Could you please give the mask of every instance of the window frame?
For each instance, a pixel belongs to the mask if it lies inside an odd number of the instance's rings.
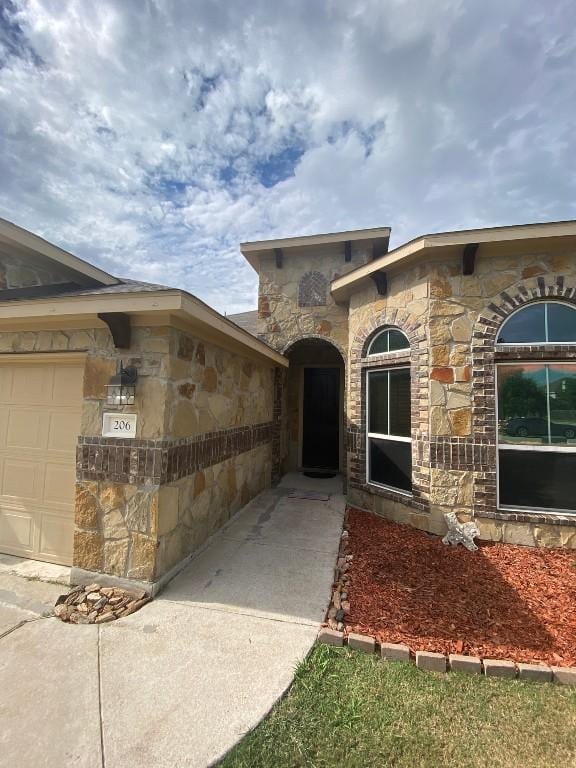
[[[517,308],[508,316],[500,326],[497,333],[495,346],[497,350],[499,349],[504,350],[516,347],[530,347],[537,346],[541,347],[558,346],[576,346],[576,340],[572,341],[539,341],[517,342],[499,342],[498,338],[510,319],[519,313],[533,306],[544,305],[545,309],[545,323],[546,335],[548,335],[548,314],[547,307],[551,304],[556,304],[567,307],[576,312],[576,306],[569,302],[552,299],[543,299],[532,301]]]
[[[409,353],[411,348],[410,341],[402,329],[396,326],[391,325],[380,329],[373,337],[370,341],[367,348],[366,355],[367,358],[371,358],[379,356],[385,356],[402,353]],[[406,346],[396,350],[389,350],[382,352],[370,352],[371,348],[380,337],[385,334],[389,334],[390,331],[397,331],[406,339]]]
[[[553,514],[576,517],[576,503],[574,511],[565,508],[539,507],[535,506],[525,507],[517,505],[501,505],[500,500],[500,450],[530,451],[548,453],[561,453],[576,454],[576,443],[570,446],[559,444],[513,444],[500,442],[499,417],[499,395],[498,386],[500,369],[507,366],[517,366],[525,364],[550,365],[556,365],[560,363],[571,364],[576,368],[576,360],[572,361],[543,359],[538,361],[530,360],[514,360],[497,362],[495,366],[494,386],[496,429],[496,509],[504,513],[515,513],[524,514],[528,513],[539,514]]]
[[[364,393],[366,406],[365,437],[366,472],[366,484],[410,498],[413,497],[413,491],[409,491],[375,481],[371,479],[370,439],[386,440],[390,442],[399,442],[412,444],[412,436],[394,436],[389,434],[375,433],[369,431],[370,423],[370,374],[375,373],[388,372],[402,370],[408,370],[410,377],[410,394],[412,385],[411,368],[410,364],[401,364],[375,367],[366,369],[366,376]],[[388,425],[390,425],[390,386],[388,383]],[[410,420],[410,431],[412,434],[412,417]],[[412,485],[412,467],[410,480]],[[412,416],[411,411],[411,401],[410,404],[410,416]],[[388,353],[375,353],[378,354],[390,354]]]

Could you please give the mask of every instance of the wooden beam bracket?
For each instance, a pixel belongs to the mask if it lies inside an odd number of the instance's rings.
[[[477,243],[469,243],[464,246],[462,256],[462,274],[466,276],[473,275],[475,267],[475,259],[479,244]]]
[[[283,267],[283,250],[280,248],[275,248],[274,251],[275,259],[275,263],[277,268],[280,269]]]
[[[387,277],[385,272],[381,271],[377,271],[370,275],[376,286],[377,291],[380,296],[386,296],[388,287],[387,282]]]
[[[388,237],[384,238],[379,238],[373,241],[372,248],[371,259],[375,260],[386,254],[388,252],[389,244],[389,238]]]
[[[352,245],[351,241],[345,241],[344,246],[344,258],[345,262],[351,262],[352,258]]]
[[[131,342],[131,330],[130,317],[128,314],[120,312],[111,312],[107,313],[99,313],[98,318],[104,322],[109,328],[116,348],[129,349]]]

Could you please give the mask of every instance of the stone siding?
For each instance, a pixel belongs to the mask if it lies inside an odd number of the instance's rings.
[[[74,551],[73,564],[76,569],[153,582],[175,565],[176,552],[181,560],[254,495],[270,484],[274,405],[274,366],[243,357],[170,326],[133,327],[130,350],[116,350],[107,327],[57,330],[15,331],[0,333],[0,352],[86,352],[80,432],[78,437]],[[106,407],[106,387],[120,360],[138,369],[135,405],[123,410],[138,413],[136,440],[101,438],[102,416]],[[203,481],[207,493],[195,492]],[[178,511],[173,510],[176,496]]]
[[[274,394],[274,366],[258,363],[203,341],[176,329],[171,329],[168,366],[169,390],[165,395],[168,405],[164,435],[176,438],[208,433],[230,428],[270,422],[272,418]]]
[[[476,518],[482,538],[534,546],[560,546],[576,548],[576,521],[568,515],[510,512],[497,509],[496,464],[495,362],[520,359],[576,360],[576,347],[516,348],[495,351],[496,332],[507,316],[524,303],[551,296],[576,304],[576,258],[564,245],[549,245],[546,252],[528,253],[522,244],[512,244],[484,257],[480,246],[473,275],[463,276],[460,256],[431,259],[427,265],[416,266],[388,279],[388,295],[380,298],[372,286],[353,295],[350,306],[349,454],[350,502],[435,533],[445,532],[443,512],[456,510],[462,520]],[[414,472],[414,494],[410,499],[366,484],[364,374],[367,367],[401,362],[401,353],[394,362],[390,357],[363,359],[366,344],[377,327],[387,324],[400,326],[411,340],[412,404],[412,440]]]
[[[387,296],[379,296],[375,286],[370,286],[352,297],[350,304],[350,327],[347,442],[349,477],[349,495],[350,501],[366,508],[382,507],[391,510],[405,510],[406,517],[414,522],[423,519],[421,515],[429,512],[430,475],[429,470],[429,393],[428,384],[429,350],[426,335],[428,316],[428,280],[424,267],[417,267],[389,279]],[[411,369],[411,395],[413,491],[412,497],[366,483],[366,371],[371,368],[391,365],[409,364]],[[369,344],[380,328],[387,325],[396,326],[402,330],[410,341],[410,351],[401,351],[391,354],[366,357]]]
[[[166,573],[188,555],[197,549],[251,499],[271,484],[272,458],[271,443],[267,443],[184,477],[160,488],[161,523],[158,532],[158,550],[156,568],[156,577]]]
[[[343,361],[347,361],[348,337],[348,310],[346,306],[337,305],[330,294],[330,282],[371,259],[371,246],[357,242],[351,249],[351,261],[345,262],[344,245],[329,245],[308,249],[304,247],[287,249],[283,254],[282,267],[277,267],[275,255],[260,256],[259,280],[258,335],[279,352],[289,355],[296,342],[313,339],[329,342],[339,351]],[[278,434],[276,442],[280,453],[275,455],[275,478],[279,479],[283,472],[298,469],[300,461],[300,434],[301,369],[293,360],[288,372],[284,373],[277,392],[278,413]],[[341,456],[342,471],[345,471],[345,457]],[[314,363],[322,365],[318,358]]]
[[[274,255],[260,256],[259,281],[258,334],[278,351],[285,352],[294,342],[306,338],[321,338],[332,342],[341,350],[346,350],[348,343],[348,312],[346,307],[337,305],[330,295],[329,286],[331,281],[368,261],[371,255],[369,247],[363,244],[354,244],[351,262],[345,262],[343,245],[317,247],[309,251],[305,248],[295,248],[285,251],[282,268],[277,267]]]

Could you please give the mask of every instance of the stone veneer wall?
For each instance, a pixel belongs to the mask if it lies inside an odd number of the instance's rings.
[[[246,502],[271,483],[271,447],[273,436],[274,366],[245,358],[175,328],[165,328],[155,345],[161,358],[160,370],[148,387],[142,403],[146,412],[153,411],[159,420],[159,437],[144,436],[139,440],[108,440],[98,437],[82,437],[78,450],[79,495],[91,494],[98,509],[98,529],[93,531],[77,530],[75,564],[78,568],[151,581],[157,580],[197,548]],[[134,529],[131,508],[152,491],[147,530]],[[111,479],[118,490],[119,502],[113,510],[107,502]],[[92,552],[79,556],[85,549],[79,541],[86,536],[93,543]]]
[[[287,354],[296,342],[306,339],[326,340],[339,350],[345,362],[347,357],[348,341],[348,308],[336,304],[330,294],[330,282],[371,259],[371,247],[363,243],[353,243],[350,262],[346,262],[343,244],[309,248],[303,247],[284,250],[282,268],[277,267],[274,255],[260,256],[259,270],[258,335],[279,352]],[[299,381],[294,382],[294,374],[283,372],[282,384],[276,396],[279,407],[277,444],[280,448],[280,454],[274,453],[276,464],[275,475],[278,480],[284,470],[295,468],[299,451],[298,436]]]
[[[76,572],[89,571],[148,581],[155,581],[196,548],[243,504],[271,482],[275,374],[273,365],[254,361],[194,337],[172,326],[133,327],[131,350],[116,350],[108,330],[104,327],[84,329],[0,332],[0,353],[86,351],[81,426],[77,450],[77,474],[73,565]],[[135,365],[139,373],[135,406],[124,409],[138,413],[137,438],[131,441],[101,438],[102,415],[105,409],[106,386],[121,357],[125,365]]]
[[[416,527],[428,527],[430,512],[429,426],[429,397],[428,384],[429,350],[426,334],[428,319],[428,277],[424,267],[416,267],[389,278],[387,296],[381,297],[372,285],[351,297],[349,325],[350,329],[349,360],[347,448],[349,477],[348,496],[350,503],[379,512],[401,522],[408,522]],[[408,364],[411,369],[413,493],[411,497],[366,483],[366,402],[365,393],[367,369],[385,366]],[[365,357],[371,340],[380,328],[387,325],[398,326],[410,340],[410,352],[402,351],[388,355]]]
[[[345,262],[343,245],[330,245],[309,250],[305,248],[292,248],[284,252],[283,267],[277,268],[274,255],[260,256],[259,277],[258,333],[267,343],[282,353],[298,340],[306,338],[322,338],[333,342],[337,348],[346,350],[348,343],[348,308],[336,304],[330,294],[330,281],[367,262],[371,255],[368,246],[354,243],[350,262]],[[326,281],[324,301],[320,297],[323,277]]]
[[[480,247],[473,276],[462,276],[459,257],[433,260],[426,266],[415,267],[389,280],[389,296],[380,299],[370,287],[351,298],[350,314],[349,459],[351,482],[350,502],[435,533],[444,533],[443,512],[455,509],[462,520],[474,517],[481,531],[481,538],[535,546],[560,546],[576,548],[576,521],[570,516],[499,511],[496,507],[495,363],[499,360],[522,359],[576,359],[576,347],[548,347],[545,353],[535,348],[512,348],[506,351],[495,351],[496,332],[505,318],[522,304],[549,296],[576,303],[576,261],[574,251],[563,245],[548,245],[545,251],[529,252],[522,244],[503,247],[497,255],[484,256]],[[362,354],[371,333],[382,324],[396,324],[406,332],[412,343],[411,362],[412,373],[414,496],[410,499],[365,484],[363,369]],[[389,364],[389,357],[368,364]]]

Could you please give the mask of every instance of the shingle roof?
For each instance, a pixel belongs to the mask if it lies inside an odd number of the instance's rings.
[[[245,312],[228,315],[226,317],[242,329],[247,331],[257,337],[257,327],[258,311],[255,310]]]
[[[77,286],[72,283],[56,283],[52,285],[35,286],[24,288],[9,289],[0,291],[0,303],[18,301],[26,301],[32,299],[53,299],[95,295],[126,294],[146,292],[171,291],[181,290],[162,285],[127,279],[121,279],[118,283],[111,285]]]
[[[89,288],[80,288],[76,290],[67,291],[65,296],[76,295],[95,295],[142,292],[170,291],[181,290],[173,287],[128,279],[121,279],[121,282],[115,285],[105,286],[100,286]]]

